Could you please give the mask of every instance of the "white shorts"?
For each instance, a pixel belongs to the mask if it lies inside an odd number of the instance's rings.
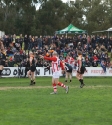
[[[60,71],[55,71],[57,72],[53,72],[53,76],[51,77],[55,78],[59,78],[60,76]]]

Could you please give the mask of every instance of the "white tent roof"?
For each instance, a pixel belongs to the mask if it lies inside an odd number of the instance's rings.
[[[107,31],[112,31],[112,27],[106,30]]]
[[[103,31],[94,31],[91,33],[103,32],[107,31],[105,30],[101,30]]]
[[[93,33],[102,32],[109,31],[107,32],[112,31],[112,27],[110,28],[106,29],[108,30],[96,31],[91,32]]]

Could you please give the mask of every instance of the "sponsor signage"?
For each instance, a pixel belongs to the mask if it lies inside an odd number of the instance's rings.
[[[5,77],[24,77],[25,73],[25,67],[17,68],[19,67],[4,67],[3,71],[2,72],[2,76]],[[87,72],[84,73],[84,76],[112,76],[112,68],[107,69],[107,71],[108,72],[104,73],[102,68],[100,67],[86,67],[87,71]],[[41,76],[52,76],[52,68],[40,67],[36,67],[35,76],[38,76],[36,77]],[[74,70],[73,71],[73,76],[76,76],[77,70],[78,69]],[[62,75],[60,70],[61,77],[63,74]]]

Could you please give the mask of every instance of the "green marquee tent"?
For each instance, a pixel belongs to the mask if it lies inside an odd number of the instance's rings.
[[[61,30],[54,32],[57,34],[86,34],[87,32],[88,31],[84,30],[78,28],[71,24],[69,26]]]

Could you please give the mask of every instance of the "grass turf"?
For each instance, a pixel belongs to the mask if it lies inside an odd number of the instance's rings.
[[[112,78],[110,77],[106,77],[84,78],[85,84],[84,88],[80,89],[79,86],[79,81],[77,81],[74,77],[72,83],[67,83],[65,84],[70,86],[70,90],[68,94],[66,94],[64,89],[60,87],[58,87],[58,94],[56,95],[51,95],[48,93],[52,92],[51,79],[51,77],[39,77],[36,79],[36,83],[37,82],[35,86],[29,86],[29,79],[27,78],[1,78],[0,81],[0,125],[111,125],[112,121],[112,117],[111,119],[112,113],[111,107],[112,101]],[[64,82],[64,78],[61,78],[60,81]]]

